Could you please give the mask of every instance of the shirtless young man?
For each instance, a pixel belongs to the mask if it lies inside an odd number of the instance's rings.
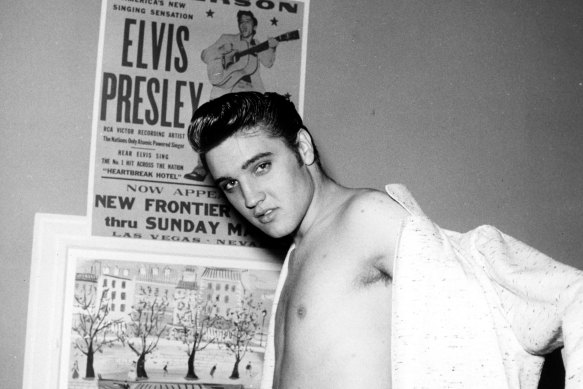
[[[224,192],[229,202],[250,222],[272,238],[292,236],[294,247],[289,261],[288,276],[281,294],[275,320],[275,346],[276,364],[273,385],[277,389],[300,388],[336,389],[341,387],[390,388],[391,275],[395,245],[405,210],[384,193],[374,190],[345,188],[327,177],[320,165],[317,152],[309,134],[292,104],[281,96],[271,95],[268,99],[258,94],[232,98],[243,112],[250,112],[249,106],[255,104],[272,108],[276,114],[268,113],[275,121],[245,115],[228,127],[219,117],[216,123],[196,123],[190,128],[206,128],[206,133],[189,135],[190,139],[198,139],[194,145],[201,153],[215,182]],[[196,112],[199,117],[205,116],[204,108]],[[279,126],[281,134],[272,134]]]
[[[293,241],[276,294],[275,320],[266,352],[262,389],[399,388],[488,388],[536,389],[544,354],[562,347],[566,371],[566,388],[583,388],[583,272],[555,261],[488,225],[462,234],[441,229],[424,215],[411,198],[397,196],[399,204],[385,193],[368,189],[349,189],[334,182],[323,172],[314,142],[291,102],[273,93],[242,92],[224,95],[201,106],[194,114],[187,136],[230,203],[250,222],[272,238],[293,237]]]

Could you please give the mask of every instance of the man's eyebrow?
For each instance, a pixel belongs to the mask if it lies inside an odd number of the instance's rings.
[[[223,176],[221,177],[217,177],[219,178],[214,179],[215,184],[218,185],[224,181],[225,181],[233,179],[231,177]]]
[[[244,162],[240,169],[244,170],[247,169],[250,165],[263,158],[269,156],[273,155],[273,153],[271,152],[263,152],[265,153],[260,153],[256,155]],[[223,177],[219,177],[214,180],[217,185],[224,181],[230,180],[234,179],[232,177],[228,176],[221,176]]]
[[[273,155],[273,153],[271,152],[263,152],[265,153],[260,153],[247,160],[241,167],[242,171],[243,170],[247,169],[250,165],[256,162],[256,161],[265,157]]]

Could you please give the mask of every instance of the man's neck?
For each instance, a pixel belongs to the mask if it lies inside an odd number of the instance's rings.
[[[349,189],[338,184],[323,174],[320,174],[314,181],[314,193],[307,211],[303,219],[294,236],[294,244],[299,245],[303,239],[309,236],[316,229],[321,222],[327,219],[331,214],[335,214],[345,198]]]

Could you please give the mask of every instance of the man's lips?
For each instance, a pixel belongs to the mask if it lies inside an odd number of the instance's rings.
[[[274,216],[274,209],[268,209],[264,210],[254,212],[254,217],[260,221],[262,223],[267,223],[273,220]]]

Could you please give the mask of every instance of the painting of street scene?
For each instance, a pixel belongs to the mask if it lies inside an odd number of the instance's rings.
[[[263,359],[271,310],[279,271],[194,265],[98,259],[78,259],[75,264],[74,289],[72,300],[69,355],[68,389],[86,388],[259,388]]]

